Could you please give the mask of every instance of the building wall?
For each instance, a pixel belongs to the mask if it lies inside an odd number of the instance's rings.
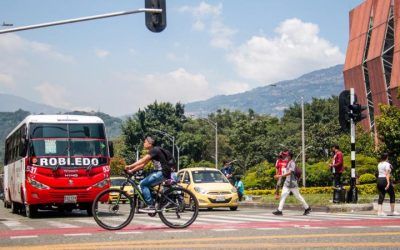
[[[392,105],[400,106],[400,101],[397,97],[400,86],[400,0],[366,0],[349,12],[349,25],[350,29],[349,40],[344,68],[345,89],[354,88],[358,98],[358,103],[368,107],[368,99],[369,97],[371,108],[367,111],[372,113],[370,121],[370,116],[362,121],[362,126],[367,130],[374,129],[374,118],[380,115],[379,104],[389,104],[389,92],[392,98]],[[387,34],[389,16],[391,7],[393,8],[395,37],[394,42],[392,69],[390,77],[390,86],[388,91],[386,80],[384,75],[385,71],[382,57]],[[368,80],[371,95],[368,97],[367,84]],[[370,22],[372,25],[370,30]]]

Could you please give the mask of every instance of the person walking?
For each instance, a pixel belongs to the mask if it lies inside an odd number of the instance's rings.
[[[377,188],[379,192],[378,207],[378,216],[386,216],[386,215],[383,211],[383,203],[386,193],[388,193],[390,197],[390,202],[391,212],[387,215],[400,215],[396,210],[395,212],[395,195],[394,188],[390,180],[392,168],[391,164],[388,161],[388,155],[387,153],[383,153],[380,158],[380,161],[378,165],[378,171]]]
[[[237,190],[237,194],[238,194],[239,201],[242,201],[243,196],[244,192],[244,185],[242,181],[241,182],[241,177],[239,176],[237,176],[236,180],[235,185],[234,185]]]
[[[287,153],[287,150],[283,151],[281,151],[278,156],[278,158],[275,165],[276,171],[276,175],[282,175],[282,170],[286,167],[287,163],[286,157]],[[275,189],[275,199],[278,200],[280,196],[279,193],[281,187],[282,181],[282,177],[278,177]]]
[[[287,196],[292,192],[295,197],[301,202],[305,210],[304,211],[303,215],[308,215],[312,210],[310,206],[309,206],[301,195],[299,191],[297,180],[295,175],[295,171],[296,167],[295,162],[291,159],[293,158],[293,154],[290,150],[287,154],[286,158],[288,161],[287,165],[282,174],[283,175],[275,175],[276,180],[277,179],[281,177],[286,177],[285,180],[282,190],[281,198],[279,204],[278,209],[272,213],[275,215],[283,215],[283,209]]]
[[[332,161],[332,164],[329,165],[330,169],[331,168],[334,179],[334,186],[338,188],[342,187],[342,179],[341,181],[342,174],[344,170],[343,163],[343,155],[338,145],[334,145],[332,148],[332,151],[334,154]]]
[[[233,175],[233,168],[230,161],[229,163],[227,160],[223,160],[223,166],[221,170],[221,171],[229,181],[232,185],[233,183],[232,179]]]

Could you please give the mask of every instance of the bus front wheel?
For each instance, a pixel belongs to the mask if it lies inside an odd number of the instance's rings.
[[[26,217],[31,218],[32,218],[36,217],[37,213],[37,209],[38,210],[36,206],[32,205],[25,205],[25,213]]]

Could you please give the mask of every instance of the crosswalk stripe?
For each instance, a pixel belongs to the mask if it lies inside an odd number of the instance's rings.
[[[367,228],[369,227],[361,226],[341,226],[341,228],[352,229],[360,229]]]
[[[15,221],[11,220],[9,221],[1,221],[1,223],[2,223],[6,226],[11,230],[30,230],[34,229],[33,227],[26,225],[23,224],[18,221]]]
[[[246,215],[246,217],[257,218],[264,218],[269,219],[275,221],[311,221],[309,220],[315,221],[319,221],[321,220],[317,220],[309,218],[308,216],[304,216],[304,218],[298,218],[291,216],[279,216],[263,214],[264,215]]]
[[[11,236],[10,239],[25,239],[32,238],[36,238],[39,236],[37,235],[25,235],[21,236]]]
[[[114,232],[117,234],[121,235],[136,234],[141,234],[144,232],[138,231],[126,231],[128,232],[122,231],[124,232]]]
[[[228,228],[226,229],[212,229],[212,231],[222,232],[227,231],[236,231],[239,229]]]
[[[59,228],[78,228],[79,226],[66,223],[57,221],[46,221],[46,223],[47,223],[54,227]]]
[[[69,237],[74,237],[85,236],[89,236],[93,234],[89,233],[74,233],[76,234],[70,233],[72,234],[64,234],[64,236]]]
[[[283,228],[256,228],[256,230],[262,230],[260,231],[265,230],[280,230]]]
[[[198,217],[196,220],[196,221],[203,222],[205,221],[217,223],[233,223],[231,224],[239,223],[243,223],[240,221],[235,221],[227,219],[226,220],[220,219],[207,218],[203,217]]]
[[[276,222],[276,220],[272,220],[264,218],[247,218],[247,214],[246,217],[237,217],[225,216],[211,215],[207,215],[207,218],[225,219],[227,220],[238,221],[246,221],[263,222]]]

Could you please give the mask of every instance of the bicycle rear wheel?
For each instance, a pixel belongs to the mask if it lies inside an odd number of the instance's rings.
[[[125,191],[118,189],[108,189],[99,193],[95,199],[93,204],[92,209],[93,216],[98,225],[103,228],[109,230],[115,230],[122,229],[130,223],[133,218],[135,205],[132,199]]]
[[[174,228],[185,228],[189,226],[196,220],[198,213],[199,209],[199,205],[197,200],[193,193],[188,190],[184,189],[180,187],[172,187],[165,192],[160,199],[157,210],[159,210],[158,214],[163,223],[169,227]]]

